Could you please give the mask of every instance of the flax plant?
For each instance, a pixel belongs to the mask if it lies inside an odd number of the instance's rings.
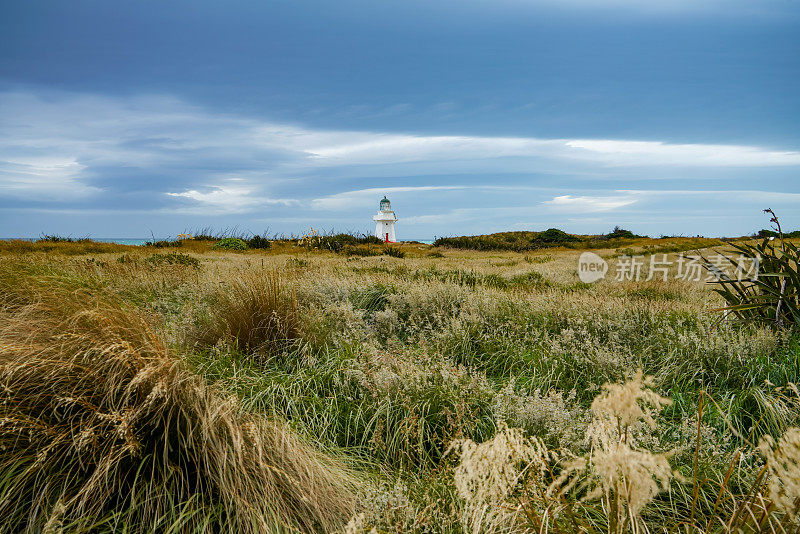
[[[705,259],[706,268],[717,276],[715,291],[725,299],[727,306],[721,310],[744,320],[780,325],[796,326],[800,325],[800,249],[785,237],[778,218],[771,209],[766,209],[778,234],[778,238],[768,237],[754,243],[730,243],[731,247],[740,253],[741,257],[755,264],[755,272],[747,279],[740,261],[733,257],[723,256],[736,270],[737,274],[735,278],[727,275],[709,261]]]

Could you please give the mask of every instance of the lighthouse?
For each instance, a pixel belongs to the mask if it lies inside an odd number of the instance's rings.
[[[376,224],[375,236],[387,243],[396,241],[394,228],[397,218],[393,210],[392,212],[390,201],[385,197],[380,201],[378,214],[372,217]]]

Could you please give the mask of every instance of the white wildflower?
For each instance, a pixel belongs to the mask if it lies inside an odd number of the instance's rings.
[[[793,427],[788,429],[776,443],[772,437],[768,436],[762,439],[759,448],[766,459],[770,476],[768,484],[770,497],[777,507],[793,517],[797,516],[800,503],[800,428]]]
[[[454,442],[451,449],[460,453],[460,463],[456,468],[454,476],[455,485],[459,495],[466,503],[465,529],[475,533],[492,531],[498,526],[512,522],[516,514],[512,507],[502,506],[512,495],[519,485],[523,477],[532,472],[540,475],[546,470],[549,453],[543,443],[535,438],[526,438],[520,429],[514,429],[501,425],[500,429],[492,440],[479,444],[467,439]]]

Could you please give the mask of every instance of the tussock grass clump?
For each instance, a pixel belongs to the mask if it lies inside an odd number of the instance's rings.
[[[209,313],[201,318],[189,335],[190,344],[202,348],[210,348],[221,342],[244,354],[261,356],[287,349],[302,338],[300,313],[293,289],[285,288],[277,271],[253,270],[244,272],[213,294]]]
[[[6,291],[0,315],[0,500],[1,532],[81,531],[176,532],[222,532],[329,531],[341,525],[351,513],[352,479],[341,465],[303,443],[281,424],[243,411],[236,402],[222,397],[184,367],[141,317],[114,305],[106,304],[86,293],[30,294],[25,299]]]

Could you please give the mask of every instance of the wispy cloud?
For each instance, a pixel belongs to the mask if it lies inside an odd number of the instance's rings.
[[[468,189],[464,186],[403,186],[399,187],[383,187],[369,188],[338,193],[312,200],[312,206],[316,208],[332,210],[351,209],[355,207],[371,206],[375,204],[376,198],[380,198],[381,195],[392,195],[398,193],[421,193],[433,191],[440,191]]]
[[[615,211],[630,207],[640,207],[636,204],[651,204],[655,202],[663,202],[668,199],[677,203],[691,199],[695,201],[708,202],[720,201],[724,198],[726,202],[739,201],[765,203],[776,203],[784,205],[800,201],[800,194],[794,193],[773,192],[760,190],[619,190],[611,194],[605,193],[601,194],[576,196],[570,195],[560,195],[542,202],[541,205],[551,211],[562,213],[589,213]]]
[[[566,195],[558,196],[541,204],[555,211],[573,213],[580,213],[609,211],[633,204],[637,201],[636,195],[632,193],[626,196],[578,196]]]
[[[528,158],[556,160],[580,160],[610,166],[657,166],[733,167],[784,166],[800,166],[800,151],[778,151],[749,146],[702,144],[672,144],[650,141],[545,139],[513,137],[423,136],[376,134],[357,134],[349,133],[349,140],[344,137],[331,140],[324,144],[313,144],[303,147],[304,151],[312,155],[318,164],[327,165],[392,164],[423,161]]]
[[[750,146],[707,144],[671,144],[662,142],[644,141],[609,140],[567,140],[565,146],[576,150],[573,156],[613,165],[660,166],[694,166],[698,167],[719,166],[726,167],[791,166],[800,165],[800,151],[777,151]]]
[[[28,198],[62,200],[79,198],[96,192],[98,190],[80,181],[81,173],[87,168],[72,157],[67,157],[39,155],[32,156],[16,155],[12,154],[0,161],[0,183],[6,195],[21,198]]]
[[[33,204],[45,209],[69,209],[79,205],[87,212],[118,206],[128,209],[183,214],[255,214],[287,218],[290,210],[314,210],[314,217],[326,212],[344,212],[372,207],[382,194],[395,196],[414,210],[407,222],[419,225],[447,222],[440,205],[450,191],[466,204],[453,207],[464,217],[522,217],[531,205],[550,213],[602,213],[637,208],[657,193],[629,190],[591,191],[570,188],[570,175],[603,168],[602,178],[612,179],[624,173],[628,185],[646,180],[658,169],[679,167],[699,173],[712,168],[719,173],[737,170],[800,167],[800,151],[738,145],[669,143],[649,140],[575,139],[449,135],[422,135],[312,128],[214,112],[166,96],[109,98],[89,94],[0,92],[3,125],[0,131],[0,204],[20,208]],[[480,185],[465,180],[471,169],[484,176]],[[497,175],[516,173],[515,183],[504,183]],[[459,176],[452,169],[464,169]]]
[[[193,201],[190,205],[179,209],[183,213],[210,213],[214,214],[229,213],[244,213],[262,206],[277,205],[290,206],[298,203],[296,199],[276,199],[254,195],[253,190],[246,187],[224,186],[216,186],[202,192],[194,189],[187,190],[182,192],[171,192],[165,193],[171,197],[187,199]]]
[[[757,2],[749,2],[745,0],[652,0],[646,1],[634,0],[502,0],[502,2],[519,9],[532,9],[551,8],[561,10],[569,10],[572,15],[578,10],[584,13],[593,13],[610,12],[618,15],[661,16],[670,14],[683,16],[692,15],[707,15],[732,17],[776,15],[797,15],[798,8],[789,2],[777,0],[764,0]]]

